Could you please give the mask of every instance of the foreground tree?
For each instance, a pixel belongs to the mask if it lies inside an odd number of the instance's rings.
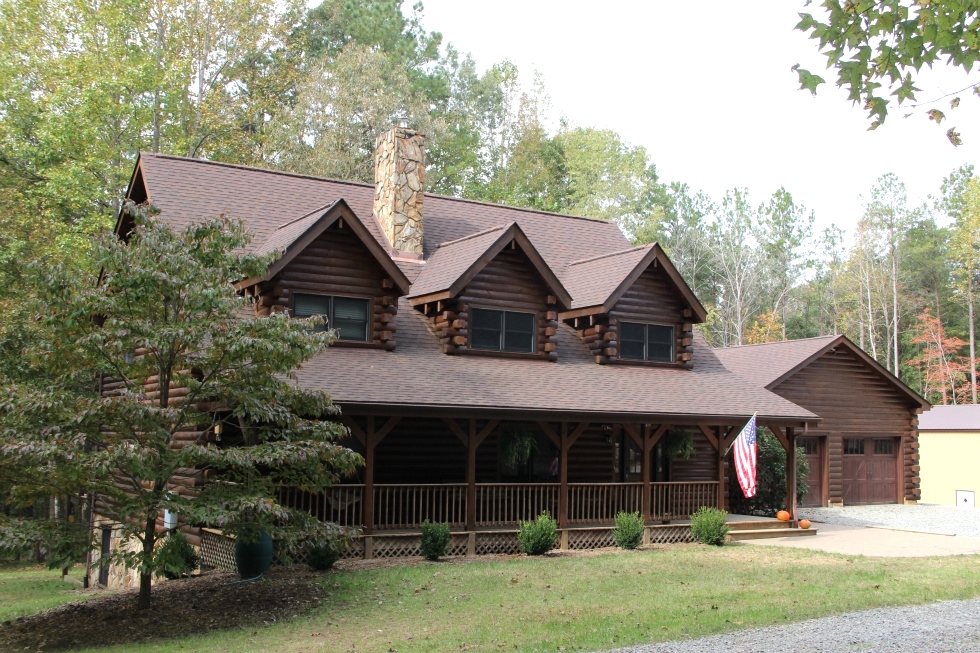
[[[145,207],[126,207],[135,224],[126,243],[108,235],[92,247],[99,283],[58,266],[42,272],[35,318],[45,334],[34,363],[45,380],[11,385],[0,411],[0,468],[14,480],[2,488],[20,501],[57,491],[64,494],[91,493],[97,498],[97,513],[118,523],[124,541],[119,557],[140,573],[139,608],[149,607],[152,575],[166,562],[154,554],[155,543],[166,532],[157,525],[162,510],[178,513],[185,523],[215,525],[242,537],[266,531],[288,548],[305,537],[320,540],[340,535],[338,527],[319,523],[308,514],[278,505],[276,489],[280,483],[315,492],[353,473],[361,457],[336,443],[347,429],[324,419],[338,412],[325,394],[302,389],[290,381],[290,372],[330,344],[334,332],[308,329],[322,319],[294,320],[283,314],[247,319],[249,300],[235,293],[233,282],[262,273],[269,261],[239,252],[249,243],[243,225],[223,218],[189,226],[178,233],[147,216]],[[215,438],[216,424],[223,424],[224,438]]]

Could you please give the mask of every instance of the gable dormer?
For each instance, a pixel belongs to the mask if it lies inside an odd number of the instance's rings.
[[[374,347],[395,350],[395,320],[398,298],[408,293],[409,281],[388,254],[344,201],[339,201],[282,225],[268,236],[256,249],[257,254],[283,253],[271,264],[264,277],[240,281],[237,286],[256,297],[256,312],[261,315],[287,310],[295,317],[327,315],[329,328],[338,329],[339,337],[334,346]]]
[[[429,259],[413,285],[409,302],[428,317],[446,353],[530,357],[557,360],[557,333],[559,312],[571,306],[571,299],[564,287],[516,223],[511,223],[441,244]]]
[[[693,324],[703,322],[706,316],[705,310],[659,246],[652,244],[571,263],[566,270],[564,279],[573,292],[573,308],[561,314],[561,319],[575,328],[594,356],[597,363],[624,363],[693,368]]]

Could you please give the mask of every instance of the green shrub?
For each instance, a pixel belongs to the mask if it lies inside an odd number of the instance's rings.
[[[615,522],[616,526],[613,532],[613,536],[617,546],[623,549],[634,549],[639,546],[643,538],[644,524],[639,512],[630,513],[624,512],[619,512],[615,518]]]
[[[188,575],[199,567],[199,556],[180,530],[170,532],[155,552],[155,566],[158,570],[156,575],[162,575],[171,580]]]
[[[314,544],[309,548],[306,559],[306,564],[313,569],[317,571],[324,571],[331,568],[340,558],[341,554],[340,543],[331,541],[320,544]]]
[[[430,522],[427,518],[421,525],[421,551],[423,556],[429,560],[437,560],[441,557],[446,555],[451,536],[449,523]]]
[[[548,511],[543,511],[535,521],[521,522],[518,534],[518,540],[521,551],[528,555],[541,555],[553,549],[557,535],[557,522],[553,519]]]
[[[730,530],[726,523],[727,512],[712,507],[702,506],[691,517],[691,531],[695,540],[705,544],[722,546],[725,542],[726,537]]]

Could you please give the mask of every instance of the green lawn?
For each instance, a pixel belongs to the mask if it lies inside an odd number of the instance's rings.
[[[253,651],[523,651],[596,650],[638,643],[699,636],[754,626],[777,624],[863,608],[980,596],[980,557],[956,558],[875,559],[769,547],[735,546],[724,547],[678,546],[664,549],[574,557],[521,558],[465,564],[425,563],[409,567],[328,572],[321,577],[330,593],[314,614],[267,626],[125,646],[126,651],[223,651],[242,653]],[[7,594],[0,592],[0,610],[9,610]]]
[[[0,563],[0,623],[22,616],[31,614],[72,601],[86,598],[83,594],[77,591],[80,585],[62,580],[60,570],[49,570],[43,565],[38,566],[10,563]],[[78,566],[69,574],[80,582],[84,573],[84,567]]]

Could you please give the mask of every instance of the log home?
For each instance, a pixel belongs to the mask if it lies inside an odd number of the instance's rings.
[[[562,547],[583,548],[610,544],[613,517],[621,510],[642,512],[648,541],[677,541],[690,537],[684,520],[701,505],[726,507],[728,468],[724,453],[752,414],[777,433],[792,455],[798,435],[820,424],[820,414],[728,370],[693,328],[706,319],[705,310],[658,244],[634,248],[614,223],[503,206],[424,193],[424,135],[398,126],[379,138],[374,186],[156,154],[140,155],[128,192],[130,200],[155,204],[162,219],[176,227],[222,214],[243,220],[253,234],[253,251],[282,253],[263,277],[239,281],[238,290],[255,298],[257,313],[324,314],[340,335],[335,345],[297,371],[299,383],[328,392],[342,410],[352,446],[367,462],[359,476],[316,497],[284,489],[281,499],[331,521],[360,528],[363,534],[347,555],[371,557],[417,553],[419,524],[426,518],[452,524],[454,553],[515,552],[517,523],[548,509],[558,520]],[[116,231],[123,236],[129,226],[121,220]]]

